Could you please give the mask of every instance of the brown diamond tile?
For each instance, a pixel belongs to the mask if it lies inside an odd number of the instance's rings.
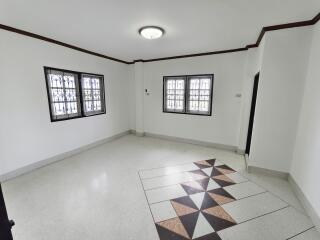
[[[178,216],[182,216],[193,213],[197,212],[198,210],[185,205],[174,201],[171,201],[171,203],[176,212]]]
[[[185,238],[186,239],[190,239],[190,238],[185,228],[181,222],[179,218],[174,218],[155,224],[158,226],[167,230],[168,230],[174,234],[171,236],[175,236],[175,234],[176,234]],[[162,237],[161,239],[163,239]],[[168,239],[170,239],[169,237]],[[172,239],[174,239],[173,237]],[[159,230],[158,231],[159,233]],[[159,234],[160,236],[160,233]]]
[[[219,205],[221,205],[231,202],[235,201],[234,199],[230,198],[217,194],[208,192],[208,193],[212,199],[213,198]]]
[[[217,217],[228,221],[233,223],[237,223],[233,219],[223,208],[219,206],[216,206],[211,208],[203,210],[202,211],[206,213]]]
[[[226,175],[222,174],[223,175],[220,175],[212,177],[212,178],[216,180],[217,178],[217,180],[221,180],[227,182],[234,183],[233,180],[232,180],[228,177]]]

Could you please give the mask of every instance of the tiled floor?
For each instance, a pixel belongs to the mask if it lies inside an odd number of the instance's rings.
[[[10,217],[17,223],[12,232],[15,240],[103,240],[158,240],[159,236],[154,221],[162,222],[168,219],[175,219],[159,227],[175,225],[183,235],[178,238],[188,237],[193,228],[193,237],[200,237],[216,230],[218,234],[213,232],[210,239],[237,240],[290,239],[299,240],[303,239],[310,240],[320,239],[318,234],[312,226],[303,209],[291,190],[289,183],[281,179],[261,175],[247,174],[243,157],[232,152],[152,138],[142,138],[130,135],[100,146],[85,152],[3,183],[3,190]],[[198,173],[199,167],[192,163],[196,161],[215,158],[238,172],[226,173],[226,178],[217,177],[208,181],[208,193],[202,194],[208,178]],[[241,209],[248,209],[251,203],[253,208],[244,214]],[[264,207],[259,206],[255,201],[264,201]],[[212,199],[213,195],[214,202],[209,200],[203,206],[203,199]],[[219,226],[211,221],[218,218]],[[217,231],[228,224],[233,226]],[[203,169],[204,174],[208,175],[209,169]],[[148,171],[140,171],[140,178],[138,173],[142,168]],[[231,179],[236,184],[229,185]],[[198,214],[197,223],[193,221]],[[281,209],[285,203],[289,206]],[[255,216],[274,211],[262,216]],[[227,185],[222,189],[220,184]],[[181,218],[181,224],[176,223]],[[292,235],[304,231],[296,236]],[[253,220],[244,220],[257,217]],[[202,208],[201,213],[197,208]]]
[[[318,237],[313,225],[306,215],[264,188],[256,184],[221,161],[214,159],[202,160],[196,162],[168,167],[149,170],[143,170],[139,172],[148,203],[159,235],[160,240],[175,240],[196,239],[200,240],[213,239],[227,240],[288,239],[308,239],[312,237]]]

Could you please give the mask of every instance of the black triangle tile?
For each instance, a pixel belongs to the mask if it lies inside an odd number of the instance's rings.
[[[163,227],[158,225],[157,223],[156,226],[160,240],[186,240],[189,238],[186,238],[175,233]]]
[[[230,194],[222,188],[218,188],[218,189],[209,190],[208,192],[217,194],[228,198],[236,200],[235,199],[231,194]]]
[[[222,175],[223,173],[219,171],[216,167],[213,167],[213,169],[211,173],[211,177],[218,176],[218,175]]]
[[[214,232],[215,233],[211,233],[207,235],[197,238],[193,239],[196,240],[221,240],[221,239],[218,234]]]
[[[208,162],[211,166],[215,166],[214,165],[216,161],[216,159],[209,159],[211,160],[206,160],[206,162]]]
[[[195,228],[198,218],[200,212],[199,211],[194,213],[182,216],[180,216],[180,219],[185,228],[189,235],[190,236],[192,236],[194,232]]]
[[[175,198],[177,199],[173,199],[170,201],[174,201],[187,206],[191,208],[199,210],[198,209],[198,208],[189,196],[183,196],[185,197]]]
[[[208,193],[205,193],[201,208],[201,210],[213,207],[220,205],[212,199],[209,195]]]
[[[202,189],[207,189],[210,178],[205,178],[207,179],[197,180],[195,181],[197,182],[204,188]]]
[[[228,182],[218,179],[212,179],[222,187],[231,186],[229,185],[233,185],[236,183],[232,182]]]
[[[204,190],[202,190],[190,187],[191,186],[187,186],[183,184],[181,184],[181,185],[186,192],[186,193],[190,195],[193,194],[197,193],[204,192]]]
[[[207,221],[208,221],[215,231],[219,231],[235,225],[237,224],[217,217],[207,213],[203,212],[202,212]]]
[[[216,167],[221,168],[227,170],[234,171],[235,173],[235,170],[224,164],[225,165],[220,165]]]
[[[195,165],[201,169],[206,168],[208,168],[212,166],[205,165],[195,162],[194,163]]]

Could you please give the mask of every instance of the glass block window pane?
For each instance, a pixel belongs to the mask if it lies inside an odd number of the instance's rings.
[[[164,94],[165,92],[164,101],[164,110],[170,112],[184,112],[185,110],[185,82],[185,78],[177,77],[165,77],[164,82]]]
[[[79,94],[78,83],[78,74],[73,72],[56,70],[47,68],[45,69],[46,75],[48,93],[51,115],[52,120],[60,120],[78,117],[81,115]]]
[[[190,113],[202,114],[209,115],[211,112],[211,102],[212,80],[212,76],[208,75],[209,76],[189,76],[188,79],[188,92],[187,97],[188,101],[187,106],[187,112]]]
[[[96,75],[82,74],[81,80],[82,90],[84,114],[87,116],[101,113],[105,113],[104,87],[103,81],[103,77],[99,75]]]

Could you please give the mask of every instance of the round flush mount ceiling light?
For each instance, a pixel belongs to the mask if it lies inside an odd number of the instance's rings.
[[[155,39],[159,38],[164,34],[164,30],[162,28],[155,26],[146,26],[141,28],[140,27],[139,34],[142,36],[147,39]]]

